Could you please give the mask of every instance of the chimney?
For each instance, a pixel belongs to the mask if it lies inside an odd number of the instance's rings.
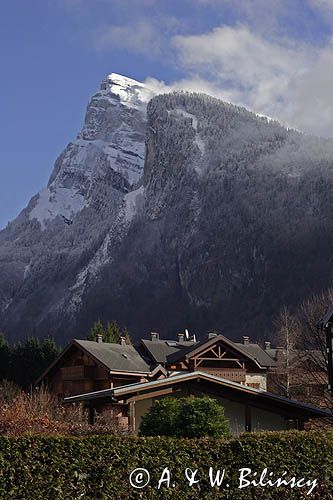
[[[283,347],[279,346],[277,347],[276,348],[276,352],[275,356],[276,362],[280,365],[284,362],[285,358],[285,352]]]
[[[208,341],[209,340],[214,338],[217,337],[217,333],[213,332],[209,332],[207,336]]]
[[[243,344],[245,345],[249,345],[250,343],[250,337],[248,336],[243,336]]]
[[[124,346],[125,344],[126,346],[126,337],[122,336],[120,336],[119,341],[120,345]]]
[[[265,349],[266,351],[270,349],[271,347],[271,342],[269,341],[265,341],[264,346],[265,344]]]
[[[101,343],[103,342],[103,338],[102,334],[97,333],[96,336],[96,341],[97,343]]]
[[[152,341],[156,341],[159,340],[159,333],[155,332],[151,332],[151,339]]]
[[[184,342],[185,338],[185,334],[183,333],[178,333],[178,341],[179,343]]]

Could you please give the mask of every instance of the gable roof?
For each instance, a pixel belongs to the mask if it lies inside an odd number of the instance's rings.
[[[241,350],[250,354],[258,361],[261,366],[266,367],[272,367],[276,366],[276,361],[263,349],[257,344],[253,343],[246,344],[240,343],[236,343],[237,347],[241,349]]]
[[[255,344],[250,344],[246,345],[234,342],[222,335],[217,335],[217,336],[201,341],[190,347],[188,347],[177,353],[168,357],[168,362],[175,362],[183,358],[188,359],[200,353],[204,349],[208,348],[216,343],[220,341],[222,342],[231,349],[239,353],[246,358],[247,358],[254,362],[261,368],[266,368],[270,366],[275,366],[275,361],[267,355],[259,345]]]
[[[144,358],[137,348],[131,345],[123,345],[112,343],[101,342],[101,343],[86,340],[74,339],[60,354],[42,374],[36,381],[35,384],[38,385],[52,370],[69,350],[75,346],[87,353],[96,361],[108,370],[113,371],[139,373],[145,374],[150,372],[150,365]]]
[[[171,355],[179,353],[185,350],[190,348],[198,343],[191,341],[178,342],[167,340],[152,340],[142,339],[141,342],[144,347],[152,358],[156,363],[167,363]]]
[[[258,345],[250,343],[246,345],[241,343],[236,343],[222,335],[217,335],[217,336],[197,342],[189,341],[178,342],[166,340],[148,340],[142,339],[141,342],[152,358],[157,363],[176,363],[183,359],[188,359],[197,354],[203,349],[212,346],[218,341],[220,340],[230,348],[235,350],[245,357],[256,363],[261,368],[266,368],[276,366],[275,360]]]
[[[177,384],[189,381],[205,381],[211,383],[221,388],[221,397],[223,397],[223,389],[228,389],[228,399],[232,398],[231,394],[246,396],[253,406],[264,406],[269,408],[273,405],[283,411],[288,413],[296,413],[308,418],[313,417],[324,417],[331,416],[331,412],[328,410],[268,392],[259,390],[204,372],[197,371],[174,375],[167,378],[149,382],[129,384],[112,389],[108,389],[64,398],[64,403],[73,403],[86,400],[88,401],[96,399],[110,398],[115,401],[132,394],[137,394],[144,391],[152,391],[152,397],[154,389],[159,389],[163,387]]]
[[[85,340],[74,340],[74,343],[78,345],[106,367],[110,370],[115,371],[139,372],[146,373],[150,372],[150,366],[143,358],[141,354],[133,345],[124,345],[113,343],[101,342],[101,343]]]

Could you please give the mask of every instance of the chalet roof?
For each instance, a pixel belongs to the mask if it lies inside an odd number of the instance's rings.
[[[117,371],[139,373],[149,373],[151,368],[149,363],[145,358],[144,353],[140,353],[140,348],[136,348],[131,345],[123,345],[112,343],[97,342],[77,339],[74,339],[45,370],[34,383],[37,385],[56,367],[66,353],[75,346],[85,351],[97,361],[111,371]]]
[[[235,345],[243,351],[247,353],[252,355],[259,363],[261,366],[268,367],[272,367],[276,366],[276,363],[274,359],[263,349],[257,344],[253,343],[245,344],[247,345],[240,343],[236,343]]]
[[[146,373],[150,371],[150,366],[143,358],[140,352],[132,345],[122,345],[114,343],[110,343],[102,342],[100,343],[92,341],[75,339],[74,343],[80,346],[97,360],[111,370],[115,371],[138,372]]]
[[[229,339],[222,335],[218,335],[208,340],[206,339],[201,341],[190,347],[187,346],[177,354],[174,354],[168,357],[168,362],[175,362],[184,357],[188,359],[201,351],[203,347],[208,347],[215,344],[216,341],[220,340],[232,349],[236,350],[248,358],[260,365],[261,368],[271,367],[276,365],[275,361],[269,356],[265,352],[259,345],[250,343],[246,345],[241,343],[235,343]]]
[[[167,378],[149,382],[129,384],[112,389],[107,389],[65,398],[64,403],[73,403],[83,401],[88,401],[97,399],[110,398],[114,401],[127,398],[132,394],[136,395],[143,391],[147,394],[151,391],[153,396],[154,390],[184,382],[191,381],[204,381],[214,384],[220,391],[220,395],[222,398],[226,389],[228,394],[228,399],[241,395],[248,399],[250,403],[256,406],[265,407],[274,411],[273,407],[287,413],[301,415],[304,417],[326,417],[331,415],[330,411],[319,407],[302,402],[294,400],[272,393],[255,389],[205,372],[196,371],[183,373],[171,376]]]
[[[188,358],[200,352],[202,347],[208,347],[215,344],[215,342],[219,339],[232,348],[241,353],[246,357],[258,363],[263,368],[276,366],[276,361],[257,344],[250,343],[246,345],[241,343],[235,343],[222,335],[218,335],[209,339],[205,339],[199,342],[188,341],[178,342],[167,340],[148,340],[142,339],[142,343],[153,359],[157,363],[175,363],[185,358]]]
[[[198,344],[192,341],[188,342],[187,341],[181,342],[172,341],[168,340],[150,340],[142,339],[141,342],[152,358],[156,363],[167,363],[169,358],[171,355],[184,352],[184,350],[190,349],[192,346]]]

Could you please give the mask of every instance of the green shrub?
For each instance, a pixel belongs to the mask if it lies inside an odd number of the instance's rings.
[[[176,398],[167,398],[155,401],[153,405],[145,415],[143,416],[140,427],[139,435],[144,436],[173,436],[178,428],[180,404],[179,403],[180,400]]]
[[[27,436],[18,438],[0,437],[0,499],[28,500],[137,500],[218,500],[223,499],[247,500],[251,499],[262,500],[328,500],[332,499],[333,483],[333,432],[302,432],[292,431],[275,433],[250,433],[233,440],[217,439],[178,439],[167,437],[149,437],[145,438],[112,436],[64,437]],[[278,488],[258,487],[238,488],[239,468],[248,467],[260,473],[266,466],[277,477],[287,471],[288,477],[318,479],[318,485],[311,495],[307,497],[307,488],[291,488],[282,486]],[[150,473],[150,483],[142,489],[135,489],[129,482],[130,473],[137,468],[146,468]],[[223,486],[211,487],[209,476],[209,467],[226,470]],[[199,483],[190,487],[185,475],[185,468],[197,469]],[[164,484],[158,490],[158,482],[165,468],[170,469],[171,483],[169,488]]]
[[[139,434],[142,436],[169,436],[195,438],[204,437],[230,437],[230,431],[228,422],[224,414],[224,409],[215,399],[205,396],[206,397],[166,398],[155,401],[153,405],[143,417],[141,422]]]
[[[228,421],[224,414],[224,408],[215,399],[205,396],[206,397],[194,398],[185,398],[181,401],[180,410],[180,416],[179,425],[180,435],[184,437],[194,438],[201,437],[230,437],[231,434]]]

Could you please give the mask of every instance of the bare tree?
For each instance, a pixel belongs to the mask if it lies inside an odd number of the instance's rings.
[[[271,375],[271,383],[279,393],[288,397],[292,396],[295,383],[294,371],[296,370],[297,362],[296,347],[298,343],[300,335],[300,324],[296,316],[292,315],[288,309],[284,307],[279,316],[275,322],[275,326],[277,345],[276,356],[278,366]]]
[[[302,328],[300,342],[300,346],[306,355],[307,367],[307,372],[314,385],[323,388],[322,399],[321,403],[333,411],[333,405],[332,396],[328,389],[328,357],[325,332],[318,328],[318,321],[326,314],[329,309],[333,307],[333,287],[324,292],[311,298],[302,304],[300,315],[300,320]]]

